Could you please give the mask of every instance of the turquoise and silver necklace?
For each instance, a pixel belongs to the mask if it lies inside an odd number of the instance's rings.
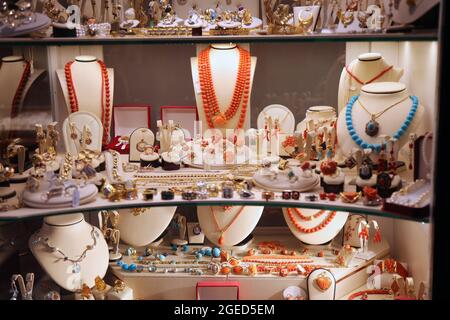
[[[346,110],[346,123],[348,131],[354,142],[363,149],[371,149],[379,153],[383,145],[379,144],[372,144],[363,140],[356,132],[353,125],[352,112],[355,102],[358,101],[361,107],[371,116],[365,127],[365,132],[368,136],[373,137],[378,136],[380,125],[376,120],[382,115],[389,110],[400,104],[409,98],[412,102],[412,106],[405,120],[399,129],[391,136],[395,139],[398,140],[406,133],[417,111],[419,102],[417,96],[409,96],[394,104],[375,114],[369,112],[359,99],[359,96],[353,96],[347,105]]]

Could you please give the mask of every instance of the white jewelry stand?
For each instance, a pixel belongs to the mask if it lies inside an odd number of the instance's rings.
[[[62,133],[66,151],[72,155],[78,155],[81,150],[87,149],[95,151],[101,151],[103,132],[103,127],[100,119],[91,112],[83,111],[79,111],[69,115],[64,121],[62,127]],[[83,142],[84,146],[80,142],[85,127],[92,133],[91,139],[93,141],[88,145]],[[71,139],[72,132],[72,128],[77,135],[76,139]],[[73,122],[74,128],[70,127]]]
[[[120,215],[117,227],[120,231],[122,241],[134,247],[140,247],[148,245],[157,239],[164,231],[170,223],[176,211],[177,207],[160,207],[148,208],[143,212],[136,215],[134,214],[132,209],[119,210]]]
[[[218,230],[214,220],[213,214],[209,206],[199,206],[197,209],[198,220],[202,230],[208,240],[222,248],[230,248],[238,244],[249,236],[256,226],[262,214],[264,207],[256,206],[246,206],[231,226],[224,232],[223,237],[224,241],[222,245],[218,243],[222,233]],[[223,206],[215,206],[214,208],[215,216],[220,227],[224,228],[234,219],[236,214],[241,210],[242,206],[234,206],[227,211],[223,210]]]
[[[42,267],[48,274],[58,285],[67,290],[73,292],[81,288],[82,283],[86,283],[90,287],[94,286],[96,276],[103,278],[107,270],[109,256],[107,244],[98,228],[94,229],[100,236],[96,239],[97,243],[93,249],[88,251],[85,258],[78,264],[82,267],[80,273],[72,273],[72,263],[69,261],[63,261],[62,256],[58,253],[49,251],[43,244],[32,245],[38,235],[43,238],[47,238],[50,244],[60,249],[64,254],[72,259],[77,258],[85,249],[87,245],[92,245],[93,241],[91,233],[93,227],[85,221],[82,213],[77,214],[52,216],[44,218],[44,222],[40,231],[29,238],[29,246],[32,253]]]
[[[361,139],[368,143],[377,144],[384,142],[381,137],[386,136],[392,137],[400,129],[407,117],[411,109],[412,105],[411,99],[407,99],[378,118],[377,121],[380,125],[377,137],[369,137],[365,132],[366,123],[370,120],[370,115],[360,106],[357,100],[352,110],[352,118],[354,129]],[[393,82],[383,82],[366,85],[362,88],[360,98],[364,105],[370,112],[375,113],[382,111],[387,107],[396,103],[407,97],[409,93],[404,84]],[[339,114],[337,126],[337,134],[339,143],[338,149],[343,157],[348,157],[351,153],[353,149],[359,147],[353,140],[349,134],[346,122],[346,107]],[[405,133],[396,143],[394,154],[395,159],[399,151],[409,140],[409,134],[413,132],[419,135],[428,128],[423,128],[422,122],[426,111],[423,106],[419,105],[417,111],[408,129]]]
[[[333,274],[329,271],[325,269],[316,269],[309,274],[307,281],[308,292],[309,300],[335,300],[336,288],[336,280]],[[317,283],[317,279],[321,277],[329,278],[330,286],[325,290],[321,290]]]
[[[0,119],[5,119],[10,118],[13,99],[17,90],[25,68],[24,58],[20,56],[8,56],[2,58],[0,70],[0,106],[4,106],[0,110]],[[45,70],[40,69],[31,70],[30,75],[23,91],[19,105],[19,110],[21,109],[25,98],[31,87],[36,80]]]
[[[139,162],[140,160],[140,156],[143,151],[139,151],[137,148],[138,148],[138,144],[143,143],[146,145],[152,146],[154,145],[155,137],[153,133],[150,129],[146,128],[139,128],[135,130],[134,130],[130,137],[130,145],[129,162]]]
[[[375,77],[385,70],[390,66],[379,53],[366,53],[358,56],[358,59],[353,60],[348,67],[351,72],[359,79],[362,81],[368,81]],[[352,96],[360,94],[360,92],[362,85],[352,78],[345,68],[344,68],[341,74],[338,93],[338,110],[339,112],[346,107],[349,100]],[[402,77],[404,72],[403,69],[397,68],[394,67],[374,82],[398,82]]]
[[[210,52],[210,60],[213,85],[220,109],[223,113],[229,107],[235,87],[235,80],[237,77],[239,62],[239,52],[235,44],[214,44]],[[199,119],[204,125],[204,130],[208,129],[208,123],[205,115],[199,79],[198,66],[198,57],[192,57],[191,64],[192,76]],[[246,119],[243,126],[244,130],[250,128],[250,119],[251,109],[250,105],[253,80],[257,59],[256,57],[251,57],[251,72],[249,94],[248,102],[246,112]],[[237,127],[242,106],[241,105],[235,116],[226,123],[225,127],[219,128],[224,134],[226,129],[235,129]],[[197,53],[205,49],[205,45],[197,45]],[[246,50],[249,50],[249,45],[245,44],[238,44]]]
[[[295,118],[292,112],[286,107],[282,105],[278,104],[274,104],[265,107],[258,116],[257,121],[257,129],[264,129],[266,120],[267,117],[271,117],[273,124],[277,118],[278,119],[280,128],[280,133],[288,134],[292,134],[295,129]]]
[[[325,244],[334,239],[344,226],[347,220],[349,214],[346,212],[336,212],[336,215],[328,225],[322,229],[313,233],[303,233],[299,231],[291,221],[287,213],[287,209],[283,207],[283,215],[289,228],[295,237],[301,241],[306,244],[313,245],[320,245]],[[319,225],[328,217],[329,211],[326,211],[323,215],[311,221],[304,221],[299,218],[294,211],[294,216],[298,223],[302,226],[306,228],[312,228]],[[314,214],[320,210],[316,209],[310,209],[300,208],[301,212],[306,216],[310,216]]]
[[[79,111],[87,111],[92,113],[102,120],[102,100],[106,104],[105,91],[103,98],[101,95],[102,91],[102,77],[103,77],[100,66],[97,62],[97,58],[93,56],[77,56],[74,62],[71,66],[72,81],[77,98],[79,107]],[[71,114],[69,97],[64,69],[58,69],[56,72],[65,100],[67,109],[69,114]],[[107,129],[107,133],[110,130],[114,91],[114,70],[110,68],[107,69],[109,79],[110,97],[110,104],[111,108],[110,113],[110,119],[108,119],[109,126]]]
[[[303,133],[307,129],[312,132],[317,124],[318,127],[330,126],[331,122],[337,119],[336,111],[333,107],[329,106],[315,106],[311,107],[307,110],[305,119],[299,123],[296,128],[296,132]]]

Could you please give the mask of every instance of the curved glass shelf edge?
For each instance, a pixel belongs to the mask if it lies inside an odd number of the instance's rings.
[[[111,203],[104,199],[101,201],[106,202],[100,205],[92,203],[74,207],[51,209],[40,209],[27,207],[7,212],[0,212],[0,221],[15,221],[38,217],[65,214],[84,212],[96,212],[104,210],[111,210],[175,206],[211,206],[234,205],[259,206],[282,208],[290,207],[294,208],[321,209],[341,211],[358,214],[362,214],[423,223],[430,223],[430,216],[412,216],[380,210],[380,207],[369,207],[358,204],[348,204],[336,202],[334,203],[322,201],[318,201],[312,202],[308,201],[278,200],[227,200],[223,199],[211,200],[194,200],[190,201],[178,199],[172,200],[157,200],[145,202],[141,200],[129,201],[124,201],[116,203]]]
[[[255,35],[205,36],[118,36],[115,37],[111,36],[101,38],[93,37],[63,38],[38,38],[20,37],[14,38],[0,37],[0,46],[13,45],[90,45],[143,44],[159,44],[182,43],[188,44],[203,43],[240,42],[248,42],[252,43],[265,42],[365,42],[369,41],[373,42],[386,41],[398,42],[409,41],[437,41],[439,37],[437,31],[426,31],[428,32],[410,33],[345,34],[323,34],[301,35]]]

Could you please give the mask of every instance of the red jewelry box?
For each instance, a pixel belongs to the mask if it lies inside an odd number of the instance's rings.
[[[197,282],[196,289],[196,300],[240,300],[240,286],[239,282],[235,281],[203,281],[201,282]]]
[[[198,121],[198,117],[197,108],[194,106],[160,106],[160,118],[163,123],[167,123],[168,120],[173,120],[174,124],[178,124],[184,129],[186,140],[190,140],[193,136],[194,132],[194,121]]]
[[[137,105],[119,105],[113,106],[112,122],[112,136],[114,137],[107,147],[109,149],[117,150],[120,154],[129,154],[129,143],[124,143],[121,137],[125,136],[129,138],[132,132],[137,128],[151,128],[151,105],[135,104]]]

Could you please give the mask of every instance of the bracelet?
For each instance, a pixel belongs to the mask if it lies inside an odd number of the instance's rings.
[[[183,200],[194,200],[198,197],[197,196],[196,192],[192,191],[193,190],[189,190],[187,191],[183,191],[181,195]]]
[[[174,192],[169,190],[164,190],[166,191],[161,191],[161,199],[164,200],[173,200],[174,198]]]
[[[46,202],[52,198],[55,197],[61,196],[63,193],[63,187],[57,187],[52,189],[51,189],[45,193],[42,194],[41,198]]]
[[[387,295],[392,294],[391,290],[381,289],[377,289],[379,290],[369,290],[357,292],[349,296],[347,300],[353,300],[358,297],[362,296],[362,299],[360,300],[367,300],[368,295]]]

